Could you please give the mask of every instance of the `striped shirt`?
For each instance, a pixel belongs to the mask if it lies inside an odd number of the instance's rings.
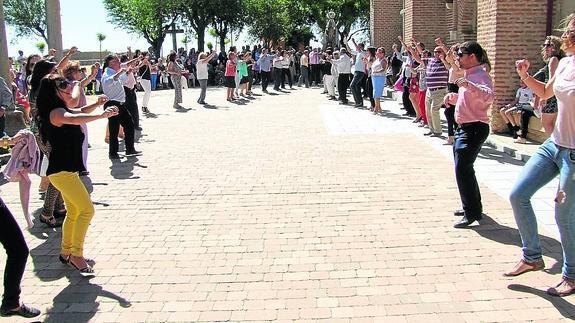
[[[433,90],[443,88],[447,86],[449,75],[449,71],[445,67],[442,61],[434,58],[429,59],[424,59],[427,66],[426,75],[426,81],[428,90]]]

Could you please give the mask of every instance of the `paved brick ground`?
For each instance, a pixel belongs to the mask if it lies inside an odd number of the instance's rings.
[[[543,237],[548,272],[533,273],[514,279],[503,278],[500,273],[514,265],[520,255],[519,236],[507,201],[485,186],[481,186],[487,218],[480,225],[467,230],[454,230],[452,211],[460,206],[449,155],[437,147],[437,139],[423,138],[420,129],[401,117],[395,103],[386,101],[386,118],[371,116],[369,112],[343,108],[325,100],[316,89],[296,89],[291,95],[259,96],[246,105],[226,104],[222,90],[209,91],[207,100],[216,106],[180,112],[171,109],[171,92],[155,92],[150,107],[155,114],[143,119],[144,132],[137,147],[145,152],[143,156],[111,163],[103,139],[103,121],[90,125],[91,145],[89,165],[96,214],[87,237],[86,256],[96,258],[97,277],[87,280],[57,261],[61,231],[47,229],[40,223],[26,236],[31,253],[23,285],[23,300],[42,309],[45,322],[220,321],[429,322],[530,321],[557,321],[575,318],[574,298],[550,298],[543,291],[560,278],[560,248],[555,238]],[[2,186],[2,196],[23,225],[15,183]],[[184,102],[195,102],[197,90],[184,91]],[[42,202],[34,198],[31,208],[37,212]]]

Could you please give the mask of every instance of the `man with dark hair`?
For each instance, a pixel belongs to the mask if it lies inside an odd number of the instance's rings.
[[[355,57],[354,66],[355,69],[353,78],[350,85],[351,91],[354,98],[355,103],[355,107],[363,107],[363,97],[361,91],[366,78],[366,69],[364,61],[366,57],[365,45],[363,43],[357,44],[355,40],[352,37],[352,41],[356,49],[350,49],[351,54]]]
[[[461,68],[465,70],[465,77],[456,80],[460,92],[447,94],[444,99],[444,104],[455,104],[455,118],[459,127],[455,135],[455,141],[453,147],[453,151],[455,163],[455,174],[463,208],[462,210],[455,211],[455,215],[463,215],[462,219],[454,224],[454,228],[465,228],[474,222],[482,219],[482,209],[481,196],[474,169],[474,163],[489,133],[489,119],[488,112],[494,99],[493,83],[487,71],[490,63],[484,50],[477,42],[466,42],[461,45],[457,54],[457,59]]]
[[[109,142],[109,159],[119,159],[118,151],[119,147],[118,138],[119,127],[121,124],[124,129],[125,136],[126,156],[137,156],[142,153],[135,150],[134,143],[134,122],[126,104],[126,93],[123,87],[129,83],[128,74],[133,73],[133,68],[128,66],[121,67],[119,58],[115,55],[108,55],[105,60],[104,67],[104,71],[102,79],[102,86],[104,94],[108,97],[108,101],[105,103],[104,108],[111,106],[116,106],[120,109],[118,115],[108,118],[108,122],[110,135]]]

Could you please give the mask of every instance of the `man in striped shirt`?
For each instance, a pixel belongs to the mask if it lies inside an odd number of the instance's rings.
[[[445,53],[441,47],[436,47],[434,50],[434,56],[431,58],[421,58],[420,53],[416,53],[414,49],[408,46],[408,49],[416,61],[426,66],[426,81],[427,85],[426,100],[426,112],[428,120],[429,129],[430,131],[424,135],[435,136],[441,136],[442,130],[440,115],[439,111],[443,102],[443,99],[447,93],[447,86],[449,75],[448,68],[451,66],[445,60]]]

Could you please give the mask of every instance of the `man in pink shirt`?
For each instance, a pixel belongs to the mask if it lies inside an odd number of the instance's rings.
[[[489,133],[489,122],[488,111],[494,99],[493,84],[488,72],[490,65],[487,54],[477,42],[470,41],[462,44],[457,54],[460,67],[465,70],[464,77],[455,81],[459,87],[459,93],[450,93],[445,98],[444,103],[456,103],[455,112],[456,121],[459,127],[455,135],[455,141],[453,147],[456,179],[462,203],[463,210],[454,211],[455,215],[464,216],[461,220],[455,223],[454,228],[465,228],[474,222],[482,219],[482,208],[481,197],[474,169],[474,163]]]

